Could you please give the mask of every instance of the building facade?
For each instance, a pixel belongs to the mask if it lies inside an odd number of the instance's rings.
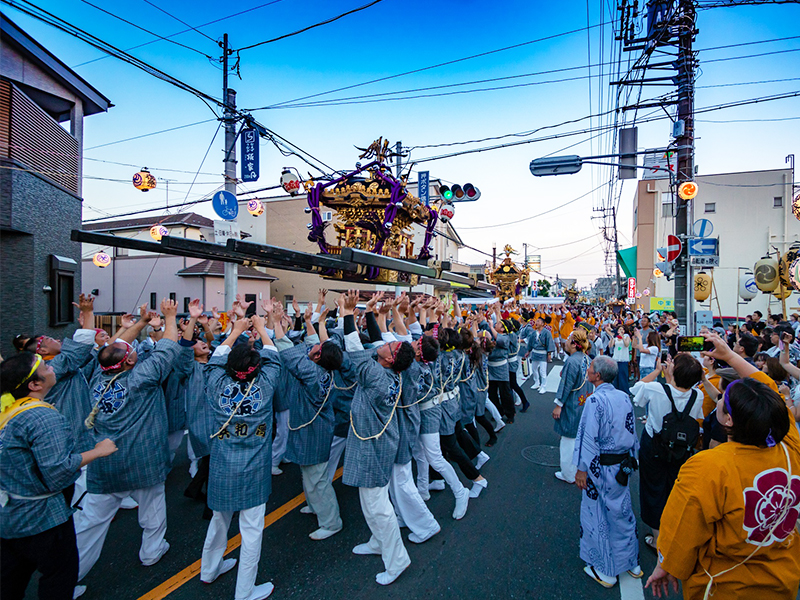
[[[738,314],[743,316],[757,309],[766,315],[768,311],[782,312],[781,302],[770,295],[761,294],[747,304],[738,298],[739,270],[752,269],[755,262],[774,247],[784,254],[794,242],[800,241],[800,223],[792,214],[792,169],[772,170],[704,175],[695,177],[699,191],[691,206],[692,223],[705,218],[714,227],[710,237],[719,238],[719,266],[705,271],[713,274],[714,284],[711,297],[702,304],[693,300],[693,310],[711,310],[715,316],[734,317]],[[648,289],[655,305],[661,299],[670,300],[674,298],[674,282],[654,275],[657,248],[666,246],[667,236],[674,233],[673,200],[668,179],[646,179],[638,182],[634,203],[633,242],[637,249],[636,268],[637,290]],[[787,311],[798,311],[799,294],[795,293],[787,301]],[[637,303],[645,310],[649,309],[651,300],[644,296]],[[690,282],[701,267],[693,267]]]
[[[0,351],[6,356],[12,352],[11,339],[16,334],[45,334],[59,338],[71,334],[75,327],[73,304],[81,290],[81,246],[70,241],[70,231],[80,227],[82,211],[81,184],[84,117],[105,112],[112,106],[109,100],[5,16],[0,13],[0,198],[0,271],[3,275],[0,290],[0,309],[6,317],[0,321]],[[69,122],[68,130],[60,124]]]

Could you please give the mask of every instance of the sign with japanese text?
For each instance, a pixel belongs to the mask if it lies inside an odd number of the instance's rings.
[[[627,295],[628,299],[634,299],[636,295],[636,279],[633,277],[629,277],[627,284]]]
[[[253,182],[258,180],[260,173],[259,140],[259,136],[257,130],[253,129],[243,129],[241,132],[241,178],[243,182]]]
[[[418,194],[420,199],[425,206],[430,206],[429,181],[429,171],[420,171],[418,174]]]

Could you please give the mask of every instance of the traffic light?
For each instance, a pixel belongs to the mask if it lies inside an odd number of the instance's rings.
[[[655,264],[655,268],[659,270],[666,277],[668,281],[672,279],[674,272],[675,265],[674,261],[657,261]]]
[[[462,202],[475,201],[479,199],[481,195],[480,190],[470,183],[463,184],[465,185],[456,184],[449,186],[443,185],[439,187],[439,193],[442,199],[446,202]]]

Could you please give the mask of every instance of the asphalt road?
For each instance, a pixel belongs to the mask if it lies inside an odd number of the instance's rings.
[[[345,529],[327,541],[313,542],[306,536],[317,527],[315,517],[299,513],[302,491],[299,471],[295,465],[285,465],[284,474],[273,478],[273,493],[266,508],[272,522],[265,530],[257,583],[273,581],[276,599],[374,600],[399,598],[522,599],[613,599],[630,600],[653,596],[641,590],[642,582],[629,579],[607,591],[582,573],[583,563],[578,556],[579,490],[554,478],[555,467],[536,464],[523,457],[523,450],[532,446],[550,446],[535,449],[546,461],[557,457],[558,436],[552,430],[553,393],[539,395],[525,381],[522,386],[533,406],[500,432],[498,445],[487,450],[492,459],[481,469],[490,484],[480,497],[471,501],[466,517],[459,522],[452,519],[453,500],[451,492],[433,492],[428,504],[441,526],[441,532],[422,545],[405,542],[413,564],[394,584],[384,588],[376,583],[373,576],[383,570],[379,556],[353,556],[351,548],[370,537],[360,509],[357,490],[335,482]],[[109,532],[100,560],[83,582],[88,588],[84,599],[140,599],[201,600],[234,597],[236,570],[222,576],[212,586],[201,583],[198,575],[201,552],[208,522],[202,519],[203,505],[182,496],[189,479],[184,443],[167,480],[168,540],[172,547],[157,565],[145,567],[138,562],[140,534],[135,510],[121,510]],[[640,522],[641,565],[647,576],[655,566],[655,555],[641,543],[645,528]],[[632,491],[638,514],[638,476],[632,477]],[[35,585],[30,585],[27,598],[35,598]],[[229,538],[238,533],[235,517]],[[236,549],[229,556],[239,556]]]

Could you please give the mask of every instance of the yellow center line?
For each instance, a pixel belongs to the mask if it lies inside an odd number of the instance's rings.
[[[200,573],[201,560],[197,560],[149,592],[142,596],[137,600],[161,600],[181,587]],[[275,523],[296,508],[305,502],[305,494],[301,493],[264,517],[264,529]],[[229,540],[224,554],[227,555],[241,545],[241,536],[238,534]],[[339,468],[335,473],[334,481],[341,477],[343,469]]]

